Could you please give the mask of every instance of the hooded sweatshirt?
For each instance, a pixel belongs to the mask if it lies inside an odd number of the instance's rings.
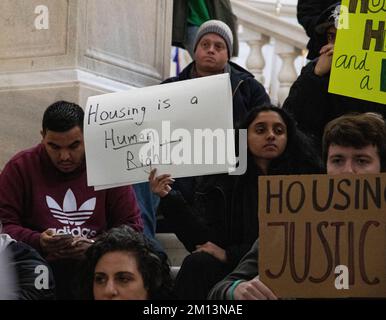
[[[4,231],[17,241],[23,241],[40,252],[40,233],[50,228],[57,234],[70,233],[74,236],[81,236],[89,238],[93,238],[103,231],[113,227],[125,224],[129,225],[137,231],[142,231],[143,227],[139,209],[136,200],[134,192],[130,186],[114,188],[108,190],[94,191],[94,187],[87,187],[87,180],[85,163],[71,173],[62,173],[53,165],[43,145],[39,144],[35,147],[21,152],[14,156],[6,165],[0,176],[0,219],[3,223]]]

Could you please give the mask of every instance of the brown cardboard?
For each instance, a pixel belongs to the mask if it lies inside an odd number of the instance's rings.
[[[339,175],[267,176],[259,178],[259,270],[260,278],[279,297],[327,298],[344,297],[386,297],[386,173],[376,175]],[[335,275],[335,268],[338,264],[348,266],[348,289],[337,289],[335,284],[337,276],[341,285],[343,276],[340,271]],[[285,265],[282,263],[287,252]]]

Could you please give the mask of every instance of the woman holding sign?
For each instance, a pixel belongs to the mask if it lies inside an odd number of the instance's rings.
[[[229,188],[223,187],[225,204],[218,201],[213,203],[209,201],[206,206],[216,211],[210,213],[222,215],[216,208],[227,207],[221,222],[221,231],[218,226],[200,225],[201,229],[207,229],[208,238],[197,244],[195,249],[184,261],[176,280],[176,293],[180,298],[189,299],[205,299],[212,285],[235,267],[241,258],[249,249],[258,236],[257,200],[259,175],[295,174],[320,173],[320,162],[305,136],[297,130],[294,120],[282,109],[270,105],[266,105],[252,110],[244,122],[242,128],[247,129],[248,161],[248,170],[241,176],[225,176],[223,186],[232,186]],[[149,178],[153,192],[157,193],[161,198],[161,207],[170,211],[180,225],[179,232],[194,233],[194,228],[199,222],[193,223],[194,219],[193,210],[178,191],[172,190],[171,185],[174,180],[168,175],[155,176],[154,169]],[[210,240],[215,238],[217,233],[218,242]]]

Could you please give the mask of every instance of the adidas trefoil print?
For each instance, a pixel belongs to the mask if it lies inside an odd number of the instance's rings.
[[[71,189],[68,189],[66,193],[64,198],[62,207],[51,197],[47,195],[46,200],[47,205],[51,212],[54,218],[63,224],[79,226],[86,222],[90,217],[93,213],[96,203],[96,196],[86,201],[78,208],[75,196]]]

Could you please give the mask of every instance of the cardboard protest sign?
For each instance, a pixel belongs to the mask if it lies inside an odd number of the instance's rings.
[[[147,181],[150,170],[155,166],[158,170],[158,174],[169,173],[174,177],[191,176],[227,172],[235,163],[232,96],[229,73],[219,75],[131,90],[127,92],[122,92],[89,97],[85,111],[84,130],[88,184],[99,189]]]
[[[325,298],[346,297],[386,297],[386,173],[377,175],[341,175],[267,176],[259,178],[259,269],[260,279],[279,297]]]
[[[343,0],[340,13],[340,22],[338,29],[335,45],[329,87],[329,92],[352,97],[376,102],[386,104],[386,1],[371,1]]]

